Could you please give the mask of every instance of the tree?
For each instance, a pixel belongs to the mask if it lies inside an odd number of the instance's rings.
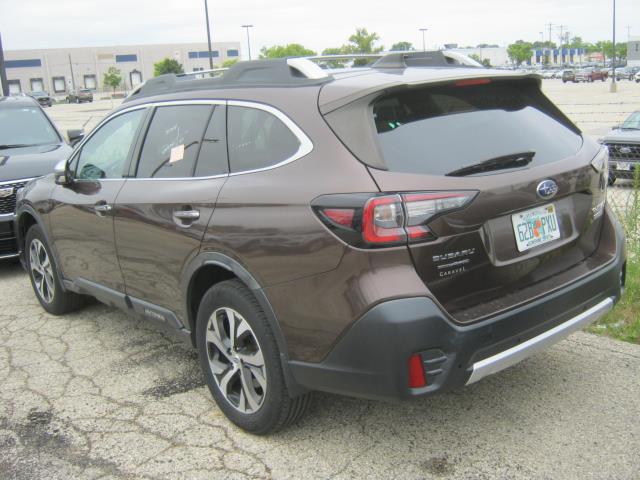
[[[113,93],[115,93],[115,89],[122,83],[122,76],[120,70],[114,67],[109,67],[103,78],[103,84],[113,88]]]
[[[510,44],[507,49],[507,53],[510,59],[519,66],[520,65],[531,58],[532,54],[533,45],[529,42],[525,42],[522,40],[517,40],[514,44]]]
[[[472,53],[473,54],[469,54],[469,57],[481,64],[486,68],[490,68],[491,66],[490,60],[487,58],[482,59],[478,54]]]
[[[239,61],[236,59],[229,59],[225,61],[224,61],[222,65],[222,68],[229,68],[237,63]]]
[[[302,57],[316,55],[316,52],[312,51],[297,43],[292,43],[284,46],[276,45],[268,48],[264,46],[261,50],[260,58],[277,58]]]
[[[532,43],[532,48],[537,49],[553,49],[557,48],[557,47],[555,42],[546,41],[540,42],[542,41],[536,41]]]
[[[357,28],[355,33],[349,37],[349,41],[355,48],[358,53],[374,53],[379,52],[383,50],[382,46],[374,48],[373,44],[379,40],[379,36],[376,32],[369,33],[366,28]]]
[[[391,51],[410,51],[415,50],[411,42],[403,41],[395,43],[391,47]]]
[[[184,73],[183,66],[175,59],[166,58],[154,64],[154,76],[159,76],[165,74],[172,73],[177,74]]]

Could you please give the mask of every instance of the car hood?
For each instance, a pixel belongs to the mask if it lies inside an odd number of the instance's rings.
[[[640,143],[640,130],[632,130],[614,129],[602,138],[602,141],[606,143],[628,142],[629,143]]]
[[[62,143],[58,144],[0,150],[0,182],[37,177],[53,172],[54,166],[61,160],[68,158],[73,149],[66,144]]]

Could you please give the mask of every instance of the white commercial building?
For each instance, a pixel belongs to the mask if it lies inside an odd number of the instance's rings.
[[[640,36],[636,36],[634,37],[630,37],[627,46],[627,62],[628,66],[636,66],[640,67]]]
[[[5,94],[14,94],[33,91],[47,91],[53,96],[63,97],[72,89],[85,88],[96,90],[110,90],[101,83],[104,75],[111,66],[119,69],[124,82],[119,90],[128,90],[154,75],[154,63],[166,58],[174,59],[183,65],[185,72],[196,71],[209,68],[209,54],[206,42],[199,43],[152,45],[137,45],[102,47],[41,49],[33,50],[5,50],[5,64],[9,89]],[[219,66],[227,60],[240,60],[240,42],[214,42],[212,46],[212,58],[214,66]]]

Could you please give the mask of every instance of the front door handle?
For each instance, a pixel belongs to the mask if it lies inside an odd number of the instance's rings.
[[[108,204],[105,202],[99,202],[94,205],[94,210],[99,216],[103,216],[107,214],[112,210],[112,206]]]

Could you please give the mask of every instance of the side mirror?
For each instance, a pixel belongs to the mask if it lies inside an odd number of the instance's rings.
[[[54,168],[54,180],[56,184],[61,185],[67,185],[71,183],[71,178],[68,173],[67,164],[67,160],[65,159],[57,163]]]
[[[71,146],[74,146],[81,141],[84,137],[84,130],[82,129],[71,129],[67,130],[67,135],[69,142]]]

